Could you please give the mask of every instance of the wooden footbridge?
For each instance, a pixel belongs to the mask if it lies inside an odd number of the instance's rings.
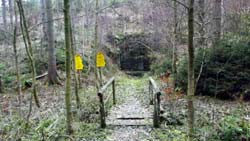
[[[100,122],[100,126],[101,128],[105,128],[107,126],[106,121],[107,112],[106,105],[111,98],[112,96],[113,101],[113,105],[116,105],[116,81],[114,77],[112,77],[99,91],[97,94],[99,98],[99,104]],[[153,113],[151,117],[151,120],[153,117],[153,127],[157,128],[160,127],[160,122],[159,118],[160,114],[160,97],[161,93],[160,90],[155,81],[153,78],[149,77],[148,82],[148,95],[150,103],[148,104],[153,105]],[[109,87],[112,87],[112,94],[111,92],[108,96],[106,91]],[[140,118],[135,118],[136,120],[140,120]],[[143,119],[142,117],[141,119]]]

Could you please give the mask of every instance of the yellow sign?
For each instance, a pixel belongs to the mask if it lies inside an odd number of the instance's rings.
[[[83,65],[82,61],[81,56],[77,54],[76,56],[75,54],[75,69],[78,70],[83,70],[84,65]]]
[[[96,66],[99,67],[105,67],[106,63],[105,61],[105,57],[103,53],[102,52],[98,52],[96,56]]]

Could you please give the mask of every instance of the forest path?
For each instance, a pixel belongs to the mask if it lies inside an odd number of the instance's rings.
[[[110,130],[111,134],[107,136],[106,141],[137,141],[152,140],[151,136],[151,132],[153,129],[152,124],[153,126],[152,118],[153,112],[152,107],[151,107],[143,100],[147,99],[147,95],[148,95],[146,91],[147,85],[145,85],[147,81],[143,79],[135,79],[127,81],[123,81],[124,84],[120,84],[126,86],[121,92],[118,99],[122,100],[121,101],[118,105],[111,108],[109,114],[107,118],[107,125],[111,127]]]

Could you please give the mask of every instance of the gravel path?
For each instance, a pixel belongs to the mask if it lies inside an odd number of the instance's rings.
[[[123,103],[112,108],[110,113],[108,117],[107,118],[107,125],[111,127],[111,135],[107,136],[106,141],[147,141],[152,140],[151,138],[151,134],[150,134],[153,129],[152,126],[152,111],[151,107],[147,107],[147,105],[143,105],[139,99],[138,98],[139,93],[143,93],[143,90],[139,90],[133,86],[131,85],[125,91],[128,91],[123,93],[127,94],[123,96],[121,96],[123,99]]]

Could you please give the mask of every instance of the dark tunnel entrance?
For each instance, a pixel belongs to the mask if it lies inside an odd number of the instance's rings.
[[[130,47],[121,48],[120,59],[120,66],[121,70],[126,71],[150,71],[150,60],[151,60],[149,56],[149,52],[148,48],[147,48],[142,45],[136,44]]]

